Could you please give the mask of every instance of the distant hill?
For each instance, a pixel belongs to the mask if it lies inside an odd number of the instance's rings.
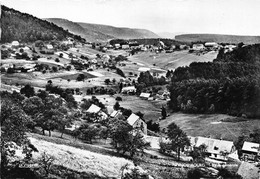
[[[143,38],[156,38],[160,37],[156,34],[148,30],[144,29],[135,29],[127,28],[115,27],[106,25],[94,24],[78,22],[73,22],[65,19],[55,18],[48,18],[47,21],[57,24],[57,25],[69,30],[69,31],[74,33],[80,35],[89,41],[107,41],[107,40],[116,38],[119,39],[124,39]]]
[[[245,36],[229,35],[211,34],[182,34],[184,35],[179,35],[175,36],[175,39],[180,41],[193,42],[201,41],[204,42],[211,42],[213,41],[219,43],[232,43],[236,44],[242,42],[245,44],[251,44],[260,43],[260,36]]]
[[[105,25],[96,24],[82,23],[78,23],[83,27],[89,29],[95,30],[105,34],[110,35],[116,38],[123,39],[143,38],[158,38],[159,36],[151,31],[144,29],[134,29],[122,27],[116,27]]]
[[[2,32],[1,43],[11,42],[12,41],[17,40],[20,42],[33,42],[37,40],[51,40],[56,39],[61,40],[68,36],[73,37],[74,37],[74,35],[66,31],[62,28],[54,24],[41,19],[39,19],[29,14],[20,12],[11,8],[5,7],[7,6],[2,5],[1,24]]]
[[[80,25],[79,24],[65,19],[57,18],[47,18],[49,19],[44,19],[55,24],[75,34],[77,34],[81,36],[86,39],[86,40],[91,42],[99,40],[100,41],[105,41],[108,39],[113,39],[114,37],[115,36],[108,35],[96,30],[92,28],[85,28]]]
[[[185,34],[184,32],[177,32],[173,33],[169,32],[158,32],[160,33],[156,33],[161,37],[163,38],[167,38],[176,39],[174,38],[178,35]]]

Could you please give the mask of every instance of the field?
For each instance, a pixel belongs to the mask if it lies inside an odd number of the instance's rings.
[[[166,70],[170,69],[174,69],[181,66],[188,66],[190,63],[195,62],[206,62],[213,61],[217,56],[218,52],[213,51],[207,53],[203,55],[197,55],[193,53],[189,53],[189,52],[185,50],[186,51],[176,51],[172,53],[160,53],[158,54],[151,52],[140,53],[136,55],[132,56],[129,57],[129,60],[136,63],[140,63],[144,65],[145,67],[154,68],[160,68]]]
[[[235,118],[235,117],[230,116],[222,114],[214,114],[210,115],[202,114],[190,114],[174,113],[161,122],[160,120],[160,126],[161,128],[165,128],[172,122],[174,122],[189,135],[192,136],[199,136],[210,137],[214,138],[230,140],[232,141],[236,139],[242,132],[246,134],[248,134],[254,130],[252,129],[254,129],[260,126],[260,121],[259,119],[243,121],[239,122],[222,122],[223,120]]]

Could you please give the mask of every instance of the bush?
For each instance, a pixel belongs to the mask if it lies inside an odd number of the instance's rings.
[[[118,96],[114,99],[116,99],[116,101],[122,101],[122,97]]]

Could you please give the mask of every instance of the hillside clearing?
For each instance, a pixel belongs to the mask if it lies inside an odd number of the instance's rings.
[[[165,128],[172,122],[174,122],[189,135],[192,136],[200,136],[209,137],[228,140],[232,141],[236,139],[240,135],[242,131],[247,133],[248,134],[254,129],[258,126],[260,126],[260,120],[257,119],[238,122],[223,122],[227,119],[236,118],[228,115],[222,114],[209,114],[211,115],[203,114],[192,114],[174,113],[168,117],[164,120],[160,121],[160,126],[161,128]]]
[[[165,70],[172,69],[174,69],[181,66],[188,66],[190,63],[195,62],[210,62],[214,60],[217,56],[218,52],[213,51],[207,53],[203,55],[198,55],[191,53],[190,53],[186,50],[184,51],[176,51],[172,53],[163,53],[157,54],[152,52],[140,53],[136,55],[132,56],[131,55],[128,59],[133,62],[138,63],[144,64],[147,67],[154,67],[154,64],[158,67]]]

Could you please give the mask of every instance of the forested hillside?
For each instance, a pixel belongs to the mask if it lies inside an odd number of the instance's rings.
[[[1,43],[11,42],[15,40],[17,40],[20,42],[33,42],[37,40],[55,40],[53,39],[61,40],[68,36],[76,38],[80,40],[81,40],[81,37],[72,34],[60,27],[52,23],[37,18],[29,14],[20,12],[2,5],[1,22],[2,34],[1,39]]]
[[[173,72],[172,79],[172,83],[170,87],[171,95],[171,100],[169,103],[170,108],[176,111],[182,111],[190,113],[225,113],[238,116],[242,115],[253,118],[260,117],[260,44],[259,44],[242,47],[237,49],[232,52],[224,53],[220,50],[218,57],[213,62],[203,63],[193,63],[188,67],[179,67]]]

